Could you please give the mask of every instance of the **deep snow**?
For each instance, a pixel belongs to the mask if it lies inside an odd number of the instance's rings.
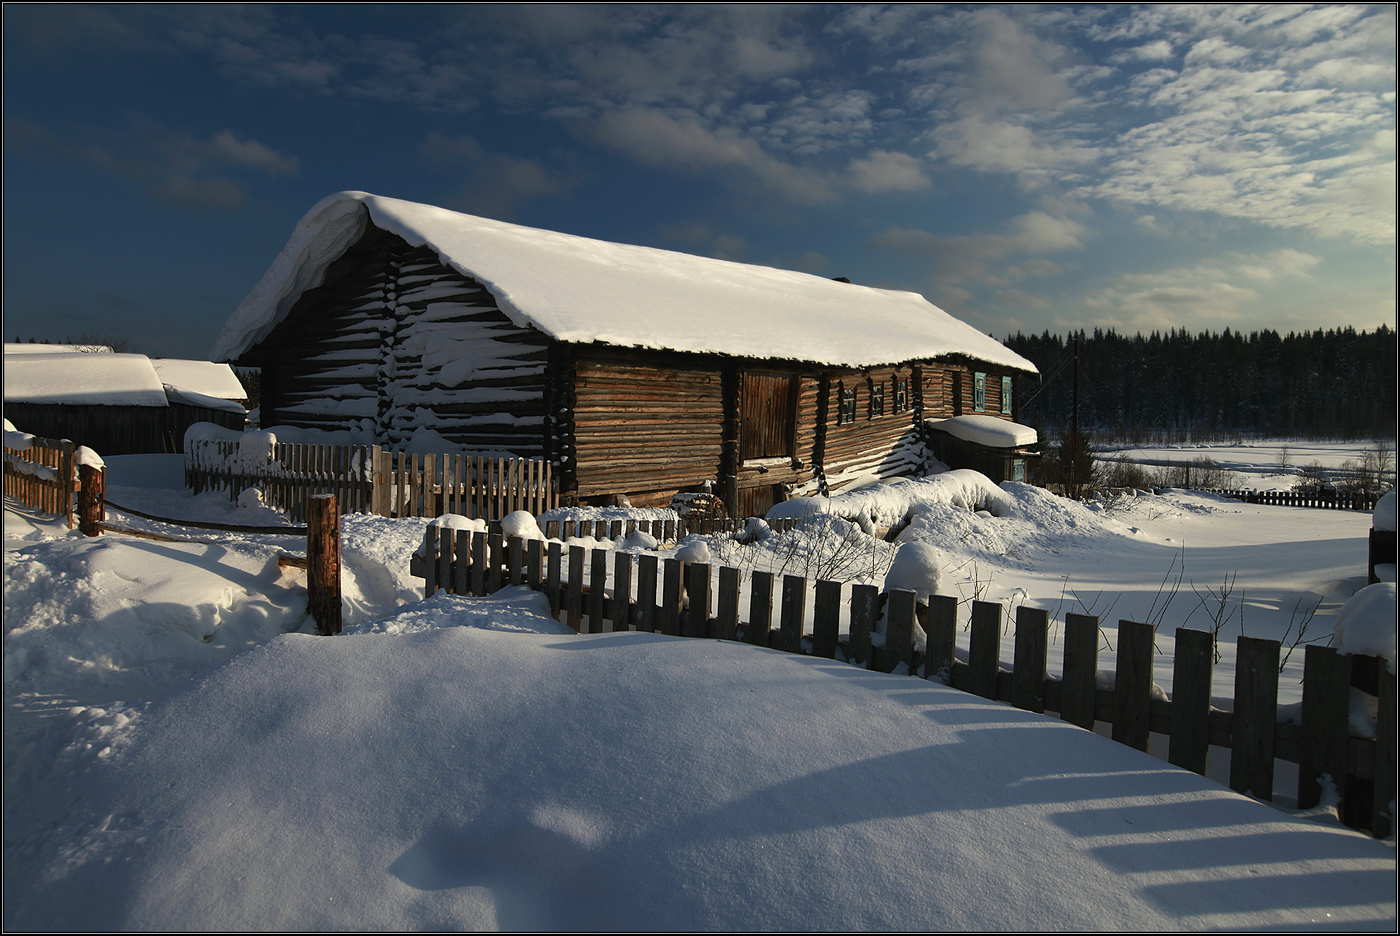
[[[171,530],[198,543],[156,543],[113,535],[90,540],[5,505],[5,928],[10,929],[1194,929],[1217,928],[1395,929],[1395,846],[1341,828],[1325,806],[1304,817],[1260,803],[1090,733],[921,680],[727,643],[634,633],[576,636],[551,619],[541,596],[514,589],[485,600],[422,596],[406,566],[426,522],[344,517],[346,635],[309,636],[302,573],[277,566],[276,555],[304,545],[289,538]],[[1098,592],[1117,602],[1108,625],[1162,603],[1159,585],[1173,557],[1186,556],[1186,582],[1202,590],[1233,570],[1247,634],[1278,634],[1298,598],[1322,601],[1313,626],[1325,639],[1343,602],[1364,583],[1366,514],[1249,506],[1184,492],[1087,507],[1008,484],[992,512],[979,484],[917,481],[948,496],[867,489],[856,516],[916,502],[920,509],[897,545],[870,542],[855,522],[828,520],[828,540],[707,541],[717,561],[747,560],[750,567],[835,561],[831,541],[861,544],[857,574],[875,578],[906,543],[944,557],[942,591],[1077,611]],[[265,524],[278,514],[179,493],[178,458],[109,458],[112,500],[163,515]],[[1161,626],[1169,689],[1170,632],[1204,604],[1184,583]],[[157,527],[113,512],[114,523]]]

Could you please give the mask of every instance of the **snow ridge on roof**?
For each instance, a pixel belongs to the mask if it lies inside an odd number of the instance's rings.
[[[94,353],[12,352],[7,349],[4,355],[4,401],[9,402],[55,404],[149,406],[166,407],[167,400],[162,384],[148,358],[139,354]]]
[[[271,333],[304,292],[322,283],[327,267],[357,240],[369,222],[414,246],[428,246],[448,265],[484,284],[513,323],[534,327],[561,341],[805,361],[824,365],[861,367],[959,355],[1033,373],[1034,365],[999,342],[941,310],[916,293],[840,283],[819,276],[541,230],[360,192],[342,192],[324,199],[307,213],[268,272],[227,322],[210,355],[215,360],[233,360]]]

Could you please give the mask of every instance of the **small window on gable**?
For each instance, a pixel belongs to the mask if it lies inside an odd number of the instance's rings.
[[[909,408],[909,382],[908,378],[895,377],[893,384],[892,413],[906,412]]]
[[[974,376],[974,412],[985,412],[986,408],[986,381],[987,375],[983,372],[976,372]]]
[[[841,425],[854,423],[856,418],[856,387],[845,388],[844,384],[838,384],[839,390],[839,403],[837,424]]]
[[[869,418],[873,419],[884,415],[885,409],[884,385],[881,383],[877,384],[872,382],[870,389],[869,410]]]
[[[1001,412],[1008,415],[1012,413],[1012,378],[1004,375],[1001,379]]]

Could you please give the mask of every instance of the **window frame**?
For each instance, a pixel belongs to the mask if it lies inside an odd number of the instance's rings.
[[[984,372],[974,372],[973,404],[974,412],[979,413],[986,413],[986,384],[987,374]]]
[[[869,397],[867,407],[868,419],[876,419],[885,416],[884,382],[878,383],[872,380],[869,386]]]
[[[1003,376],[1001,379],[1001,413],[1005,415],[1009,415],[1013,414],[1012,405],[1013,381],[1011,376]]]
[[[856,420],[857,403],[858,395],[856,386],[847,388],[843,382],[838,382],[838,411],[837,426],[854,424]]]

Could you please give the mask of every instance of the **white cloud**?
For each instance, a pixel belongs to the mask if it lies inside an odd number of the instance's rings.
[[[931,183],[920,160],[902,153],[874,150],[869,155],[852,160],[849,169],[851,178],[850,183],[856,190],[869,194],[919,191],[930,187]]]

